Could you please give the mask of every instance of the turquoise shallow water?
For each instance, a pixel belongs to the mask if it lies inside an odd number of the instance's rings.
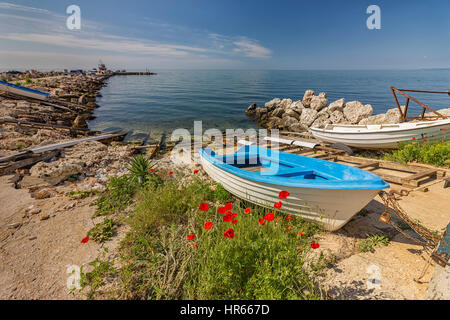
[[[347,101],[358,100],[365,104],[370,103],[374,109],[374,114],[383,112],[396,105],[389,89],[391,85],[397,88],[431,90],[450,90],[450,69],[440,70],[368,71],[284,71],[266,70],[258,71],[252,70],[244,71],[232,70],[160,70],[156,76],[118,76],[110,78],[107,86],[101,92],[102,96],[97,102],[101,107],[95,110],[96,119],[89,122],[90,128],[100,130],[119,128],[146,133],[151,132],[152,136],[163,132],[170,133],[177,128],[192,129],[194,120],[203,120],[203,129],[212,128],[247,128],[256,126],[254,121],[246,117],[244,111],[252,102],[262,106],[267,101],[275,97],[301,99],[306,89],[313,89],[317,94],[322,91],[327,93],[329,102],[342,98]],[[450,99],[447,95],[427,94],[416,94],[417,98],[435,109],[450,107]],[[420,107],[413,102],[410,106],[410,112],[418,114]]]

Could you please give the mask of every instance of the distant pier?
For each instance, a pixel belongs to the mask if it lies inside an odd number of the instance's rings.
[[[147,72],[113,72],[112,76],[113,75],[154,75],[158,74],[154,72],[150,72],[146,71]]]

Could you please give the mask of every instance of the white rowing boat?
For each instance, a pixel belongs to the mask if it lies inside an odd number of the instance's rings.
[[[227,190],[236,196],[250,202],[273,209],[273,204],[279,201],[279,195],[282,190],[291,193],[287,198],[282,200],[282,211],[321,223],[327,230],[337,230],[344,225],[376,196],[379,191],[390,186],[375,174],[353,167],[333,162],[263,148],[255,146],[244,146],[235,153],[230,155],[218,155],[209,149],[202,149],[200,153],[203,168],[213,180],[219,183]]]
[[[450,123],[450,119],[427,121],[409,122],[394,124],[364,125],[346,125],[330,124],[322,128],[309,128],[315,138],[321,141],[333,143],[342,143],[352,147],[366,149],[393,149],[398,148],[400,142],[445,141],[449,139]]]

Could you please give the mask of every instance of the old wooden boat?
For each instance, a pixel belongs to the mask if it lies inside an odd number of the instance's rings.
[[[14,84],[3,81],[0,81],[0,90],[9,93],[25,97],[27,97],[40,100],[47,100],[50,96],[50,94],[45,92],[40,91],[31,89],[29,88]]]
[[[450,123],[450,119],[442,119],[444,120],[408,122],[393,124],[365,125],[343,125],[331,124],[327,125],[323,128],[310,128],[312,135],[317,139],[321,141],[333,143],[342,143],[351,147],[366,149],[393,149],[398,148],[399,143],[431,141],[445,141],[449,139]]]
[[[322,223],[327,230],[336,230],[342,227],[383,189],[388,188],[388,184],[379,177],[367,171],[341,164],[254,146],[244,146],[235,153],[230,155],[219,155],[209,149],[202,149],[200,152],[203,168],[212,178],[235,196],[253,203],[273,209],[273,203],[280,201],[279,193],[284,190],[291,194],[283,201],[281,210],[304,218]]]

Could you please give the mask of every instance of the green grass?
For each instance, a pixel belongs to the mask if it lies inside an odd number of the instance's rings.
[[[358,252],[373,252],[375,247],[380,246],[387,246],[390,241],[390,239],[387,235],[381,234],[376,234],[369,236],[368,234],[366,239],[362,240],[358,243]]]
[[[92,229],[88,231],[87,235],[95,241],[101,243],[103,243],[111,239],[115,232],[115,231],[117,224],[113,219],[105,218],[104,221],[97,224]]]
[[[144,157],[137,157],[131,161],[130,174],[117,178],[111,178],[109,185],[97,202],[97,215],[117,213],[128,207],[132,209],[126,221],[130,228],[120,245],[120,268],[116,270],[110,262],[96,260],[91,263],[95,270],[83,275],[83,286],[90,285],[89,298],[95,297],[104,284],[104,279],[114,275],[116,288],[108,293],[114,298],[127,299],[326,299],[326,295],[320,287],[318,280],[328,263],[323,254],[311,249],[311,242],[322,229],[319,225],[297,218],[286,219],[286,215],[275,212],[275,219],[262,225],[258,223],[270,210],[234,200],[232,212],[237,214],[235,224],[223,221],[223,216],[217,212],[218,208],[233,200],[232,196],[221,186],[213,182],[202,180],[198,176],[184,177],[176,175],[162,175],[158,170],[148,173],[151,166]],[[111,219],[105,219],[87,233],[94,241],[103,242],[109,240],[114,233],[115,222]],[[232,240],[223,235],[228,228],[233,228],[235,236]],[[209,220],[214,226],[207,231],[203,225]],[[207,203],[210,208],[206,211],[200,210],[201,203]],[[195,239],[188,239],[189,234],[195,235]],[[250,207],[251,213],[243,212]]]
[[[443,166],[450,167],[450,140],[445,142],[425,142],[421,143],[413,142],[415,143],[404,144],[400,145],[399,149],[386,154],[384,158],[388,160],[400,162],[406,164],[413,161],[434,165],[439,166]]]
[[[325,297],[314,281],[327,263],[321,254],[313,261],[309,256],[311,239],[322,229],[316,224],[294,218],[288,221],[284,214],[275,214],[279,221],[274,220],[261,225],[257,222],[268,210],[254,206],[250,214],[243,213],[245,207],[243,203],[235,203],[233,211],[238,214],[236,224],[222,221],[222,215],[217,213],[217,208],[224,205],[231,197],[222,187],[196,178],[190,183],[186,184],[179,180],[169,178],[164,184],[155,189],[148,188],[141,191],[137,198],[136,211],[129,221],[131,230],[122,243],[122,254],[125,265],[120,272],[122,287],[121,297],[129,299],[319,299]],[[229,227],[234,229],[235,237],[231,239],[225,237],[224,233]],[[210,209],[206,212],[200,211],[198,206],[203,202],[210,203]],[[214,225],[212,229],[206,230],[202,227],[206,221],[211,221]],[[191,241],[187,240],[187,235],[192,231],[196,238]]]
[[[109,261],[103,260],[97,258],[93,261],[88,264],[93,267],[92,271],[85,273],[81,270],[81,275],[80,283],[82,290],[89,286],[89,290],[87,294],[89,299],[93,299],[98,289],[102,287],[105,283],[106,278],[116,274],[117,270],[113,267],[113,263]]]

